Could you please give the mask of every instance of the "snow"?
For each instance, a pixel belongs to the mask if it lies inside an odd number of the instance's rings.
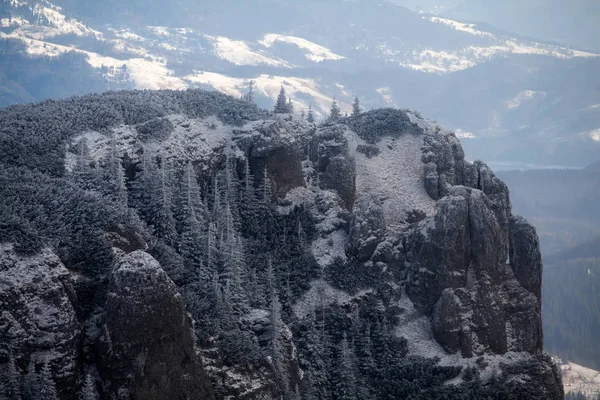
[[[234,97],[239,97],[247,90],[247,82],[252,79],[255,83],[255,91],[259,94],[275,100],[280,92],[280,88],[283,86],[286,92],[287,96],[292,98],[296,112],[308,109],[309,105],[309,100],[304,100],[311,97],[311,103],[314,111],[317,117],[322,117],[328,115],[333,99],[321,91],[318,80],[313,79],[271,75],[264,74],[246,79],[237,78],[215,72],[201,71],[196,71],[192,74],[184,77],[183,79],[194,84],[203,84],[212,86],[214,89],[230,95]],[[351,104],[342,102],[338,102],[343,112],[351,112]]]
[[[562,377],[565,393],[572,392],[576,393],[580,391],[589,396],[596,396],[600,391],[600,372],[569,362],[560,366],[562,374]]]
[[[322,279],[311,281],[311,287],[292,307],[294,314],[297,318],[305,318],[311,313],[321,309],[322,305],[326,307],[333,304],[342,305],[348,304],[355,299],[363,297],[373,291],[372,289],[361,290],[356,294],[352,296],[345,292],[334,288]]]
[[[276,60],[263,55],[250,49],[250,48],[246,42],[238,40],[234,40],[221,36],[214,37],[214,36],[205,35],[205,37],[213,42],[217,56],[236,65],[261,65],[291,67],[291,66],[282,60]]]
[[[311,245],[311,251],[320,266],[325,267],[332,265],[336,258],[341,258],[342,260],[346,260],[345,247],[347,243],[347,235],[343,229],[334,231],[325,237],[318,237]]]
[[[506,102],[506,109],[514,109],[519,107],[523,102],[537,98],[542,98],[546,96],[546,92],[541,92],[530,90],[525,90],[512,99]]]
[[[423,174],[424,165],[421,159],[422,155],[423,136],[404,134],[396,138],[384,137],[377,145],[380,151],[380,155],[370,158],[356,150],[357,146],[366,143],[355,133],[348,130],[347,135],[351,151],[356,161],[356,197],[369,193],[377,197],[382,203],[387,229],[394,231],[400,231],[406,224],[405,220],[407,213],[415,209],[422,210],[428,217],[435,214],[435,201],[426,193]]]
[[[28,25],[29,23],[28,21],[24,19],[20,16],[15,16],[11,18],[4,18],[0,19],[0,27],[6,28],[8,27],[17,26]]]
[[[321,62],[327,60],[331,60],[335,61],[345,59],[345,57],[334,53],[330,49],[309,41],[305,39],[293,36],[286,36],[278,34],[267,34],[259,43],[268,48],[272,47],[277,42],[290,43],[295,45],[302,49],[309,51],[305,56],[308,59],[314,62]]]
[[[77,20],[71,19],[67,19],[64,15],[59,12],[61,8],[53,6],[53,8],[43,6],[39,4],[36,4],[33,10],[35,14],[45,17],[50,25],[58,30],[58,34],[74,34],[80,36],[89,36],[87,35],[102,37],[102,33],[98,31],[93,30]]]
[[[476,24],[463,23],[448,19],[444,18],[436,17],[428,17],[431,22],[444,24],[449,26],[456,30],[465,32],[469,33],[473,35],[494,38],[494,37],[491,33],[478,30],[474,28]],[[426,16],[422,18],[427,19]]]

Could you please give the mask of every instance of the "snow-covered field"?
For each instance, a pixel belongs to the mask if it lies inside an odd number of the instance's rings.
[[[582,392],[588,396],[595,399],[600,391],[600,372],[570,362],[565,364],[561,365],[561,369],[564,389],[565,389],[565,393],[572,392]]]

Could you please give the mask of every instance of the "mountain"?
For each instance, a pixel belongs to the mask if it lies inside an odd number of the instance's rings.
[[[487,22],[499,28],[522,35],[565,44],[582,49],[600,50],[600,31],[597,22],[600,17],[600,6],[596,0],[583,0],[575,2],[566,2],[558,0],[537,0],[525,2],[513,0],[499,2],[491,0],[465,0],[455,6],[442,12],[445,16],[465,20]]]
[[[212,88],[237,97],[245,93],[249,81],[254,79],[257,103],[270,108],[283,84],[298,112],[312,105],[320,119],[327,115],[334,96],[344,112],[350,112],[353,99],[357,95],[366,109],[385,106],[416,108],[462,135],[468,158],[495,161],[518,161],[544,165],[582,166],[597,159],[600,126],[598,54],[526,38],[482,24],[468,23],[443,17],[416,13],[388,2],[327,0],[298,2],[259,0],[251,2],[201,2],[181,1],[144,3],[143,7],[136,1],[104,2],[100,5],[64,0],[55,2],[3,0],[0,4],[0,39],[4,39],[2,89],[2,105],[94,91],[137,88],[155,89]],[[53,71],[55,78],[43,73],[37,71]]]
[[[542,266],[537,232],[525,219],[512,214],[507,186],[482,162],[468,163],[456,135],[412,112],[386,108],[314,124],[287,113],[275,114],[217,92],[164,90],[114,92],[0,108],[0,344],[0,373],[5,397],[12,397],[22,386],[28,391],[58,392],[61,399],[74,399],[79,391],[100,392],[103,398],[264,398],[373,399],[404,398],[427,399],[504,398],[558,400],[564,397],[559,371],[543,347],[541,303]]]

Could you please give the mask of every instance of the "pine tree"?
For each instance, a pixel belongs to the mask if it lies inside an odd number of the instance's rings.
[[[288,98],[287,111],[288,113],[293,114],[294,112],[294,108],[293,103],[291,97]]]
[[[20,374],[17,369],[16,362],[11,352],[9,360],[8,368],[5,386],[5,393],[8,399],[12,399],[21,400],[21,378]]]
[[[303,365],[309,378],[309,383],[310,393],[304,398],[328,399],[328,392],[331,386],[329,382],[328,372],[330,368],[328,364],[329,358],[329,347],[326,333],[325,335],[323,320],[318,321],[314,311],[309,314],[307,321],[308,325],[305,340],[305,350],[302,354],[304,355]]]
[[[280,92],[277,98],[274,110],[275,113],[284,114],[289,112],[288,104],[286,98],[286,94],[285,90],[283,86],[281,86]]]
[[[352,114],[353,117],[359,116],[361,113],[360,103],[358,97],[355,97],[353,105]]]
[[[306,113],[304,109],[302,109],[301,114],[301,118],[303,121],[306,117]]]
[[[331,121],[336,121],[340,119],[341,117],[341,110],[338,104],[336,99],[334,97],[332,104],[330,112],[329,119]]]
[[[375,361],[373,357],[373,347],[371,339],[371,332],[369,323],[367,322],[364,330],[358,340],[357,343],[358,352],[359,368],[362,374],[368,374],[373,372],[375,367]]]
[[[315,123],[315,119],[314,114],[312,107],[312,105],[309,105],[309,107],[307,117],[307,122],[311,123]]]
[[[164,239],[168,244],[172,244],[176,240],[177,234],[175,227],[175,221],[172,208],[172,173],[168,159],[164,155],[161,160],[160,176],[160,185],[155,190],[153,201],[159,200],[152,216],[152,224],[156,234],[160,238]]]
[[[253,80],[249,80],[247,86],[248,84],[248,89],[246,94],[242,96],[242,99],[247,102],[252,103],[254,103],[254,89],[255,81]]]
[[[178,199],[178,209],[177,216],[180,221],[184,221],[190,217],[194,217],[202,226],[204,224],[205,212],[201,194],[200,187],[196,178],[196,174],[193,166],[190,161],[186,166],[182,177]]]
[[[263,171],[263,177],[261,189],[261,196],[263,201],[267,203],[271,201],[272,193],[271,182],[268,173],[268,169],[265,165],[265,167]]]
[[[270,316],[271,338],[271,349],[270,353],[272,360],[274,369],[280,383],[280,386],[284,392],[288,390],[288,381],[287,370],[285,366],[285,360],[281,341],[281,337],[283,330],[283,322],[281,319],[281,305],[275,290],[271,294]]]
[[[39,378],[36,369],[34,359],[32,356],[28,368],[28,372],[25,378],[24,387],[24,400],[36,400],[40,397]]]
[[[96,385],[94,380],[89,372],[86,376],[84,385],[79,396],[79,400],[98,400],[99,396],[96,390]]]
[[[53,379],[49,363],[50,362],[46,361],[43,366],[41,372],[39,376],[39,384],[40,392],[39,400],[58,400],[58,396],[55,385],[54,379]]]
[[[117,146],[116,134],[113,134],[110,143],[110,148],[107,159],[105,161],[105,168],[104,179],[107,184],[106,194],[112,198],[112,200],[122,205],[127,205],[127,191],[125,174]]]
[[[353,363],[352,365],[353,355],[348,343],[345,331],[339,347],[338,364],[335,373],[336,378],[334,382],[335,387],[336,399],[343,400],[354,400],[356,395],[356,390],[357,386],[355,373]]]

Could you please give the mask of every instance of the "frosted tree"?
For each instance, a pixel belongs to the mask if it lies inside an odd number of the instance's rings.
[[[308,322],[307,331],[305,342],[306,344],[306,350],[304,353],[305,358],[305,363],[308,367],[307,372],[310,378],[309,386],[312,392],[310,398],[314,398],[323,399],[328,398],[328,393],[330,386],[328,374],[329,366],[328,341],[324,329],[323,319],[318,322],[314,310],[308,316],[307,324]]]
[[[155,188],[154,201],[158,199],[158,203],[152,217],[152,224],[157,235],[168,243],[172,243],[176,240],[177,234],[175,227],[175,221],[172,208],[172,173],[169,161],[164,155],[161,159],[161,165],[159,177],[161,185]]]
[[[35,362],[32,356],[28,368],[28,372],[25,377],[24,388],[24,400],[37,400],[39,397],[39,379],[38,375],[36,371]]]
[[[246,94],[243,95],[242,99],[250,103],[254,103],[254,90],[255,82],[254,80],[250,80],[247,84],[248,88]]]
[[[191,162],[188,163],[184,169],[184,171],[181,182],[180,189],[178,211],[178,215],[181,220],[185,220],[191,217],[195,218],[201,225],[204,223],[205,211],[200,189],[194,168]]]
[[[371,333],[370,326],[367,322],[366,326],[362,334],[357,341],[358,352],[359,368],[363,374],[369,373],[375,369],[375,362],[373,356],[373,345],[371,339]]]
[[[307,115],[307,121],[310,123],[315,123],[315,119],[314,114],[312,107],[312,105],[309,105],[309,107]]]
[[[306,113],[304,109],[302,109],[301,114],[301,118],[303,121],[306,117]]]
[[[270,316],[271,338],[270,353],[274,369],[279,379],[281,387],[285,393],[288,388],[287,370],[285,366],[285,362],[284,351],[281,338],[283,331],[283,322],[281,318],[281,305],[275,289],[271,294]]]
[[[16,365],[16,362],[11,352],[9,360],[7,374],[5,384],[5,394],[8,399],[14,399],[21,400],[21,377]]]
[[[97,391],[95,382],[92,376],[88,373],[85,380],[84,385],[79,396],[79,400],[98,400],[99,396]]]
[[[334,97],[330,111],[329,120],[332,121],[336,121],[340,119],[341,117],[341,110],[338,104],[336,99]]]
[[[291,96],[290,98],[289,96],[287,107],[288,113],[293,114],[294,112],[294,107]]]
[[[58,400],[58,396],[54,381],[50,367],[49,363],[50,362],[46,361],[43,366],[41,372],[39,376],[39,400]]]
[[[266,202],[271,202],[272,192],[271,182],[268,173],[268,169],[266,165],[263,170],[263,176],[261,188],[261,194],[262,200]]]
[[[283,86],[281,86],[280,92],[277,98],[274,109],[274,112],[280,114],[284,114],[289,112],[288,103],[287,104],[286,94],[285,90]]]
[[[207,271],[211,274],[216,273],[218,265],[217,263],[218,255],[218,251],[216,241],[216,230],[214,222],[210,222],[208,226],[208,230],[206,236],[206,247],[205,251],[206,257],[206,265]]]
[[[354,116],[355,117],[360,115],[361,114],[361,110],[360,103],[358,97],[355,97],[352,110],[352,116]]]
[[[353,355],[347,340],[345,331],[339,347],[338,364],[335,370],[335,382],[334,380],[336,399],[343,400],[356,400],[356,392],[357,386],[353,363]]]
[[[125,205],[127,204],[127,191],[125,174],[118,149],[116,136],[113,132],[110,143],[110,147],[108,155],[105,161],[105,180],[108,184],[108,193],[112,198],[112,199],[120,204]]]

